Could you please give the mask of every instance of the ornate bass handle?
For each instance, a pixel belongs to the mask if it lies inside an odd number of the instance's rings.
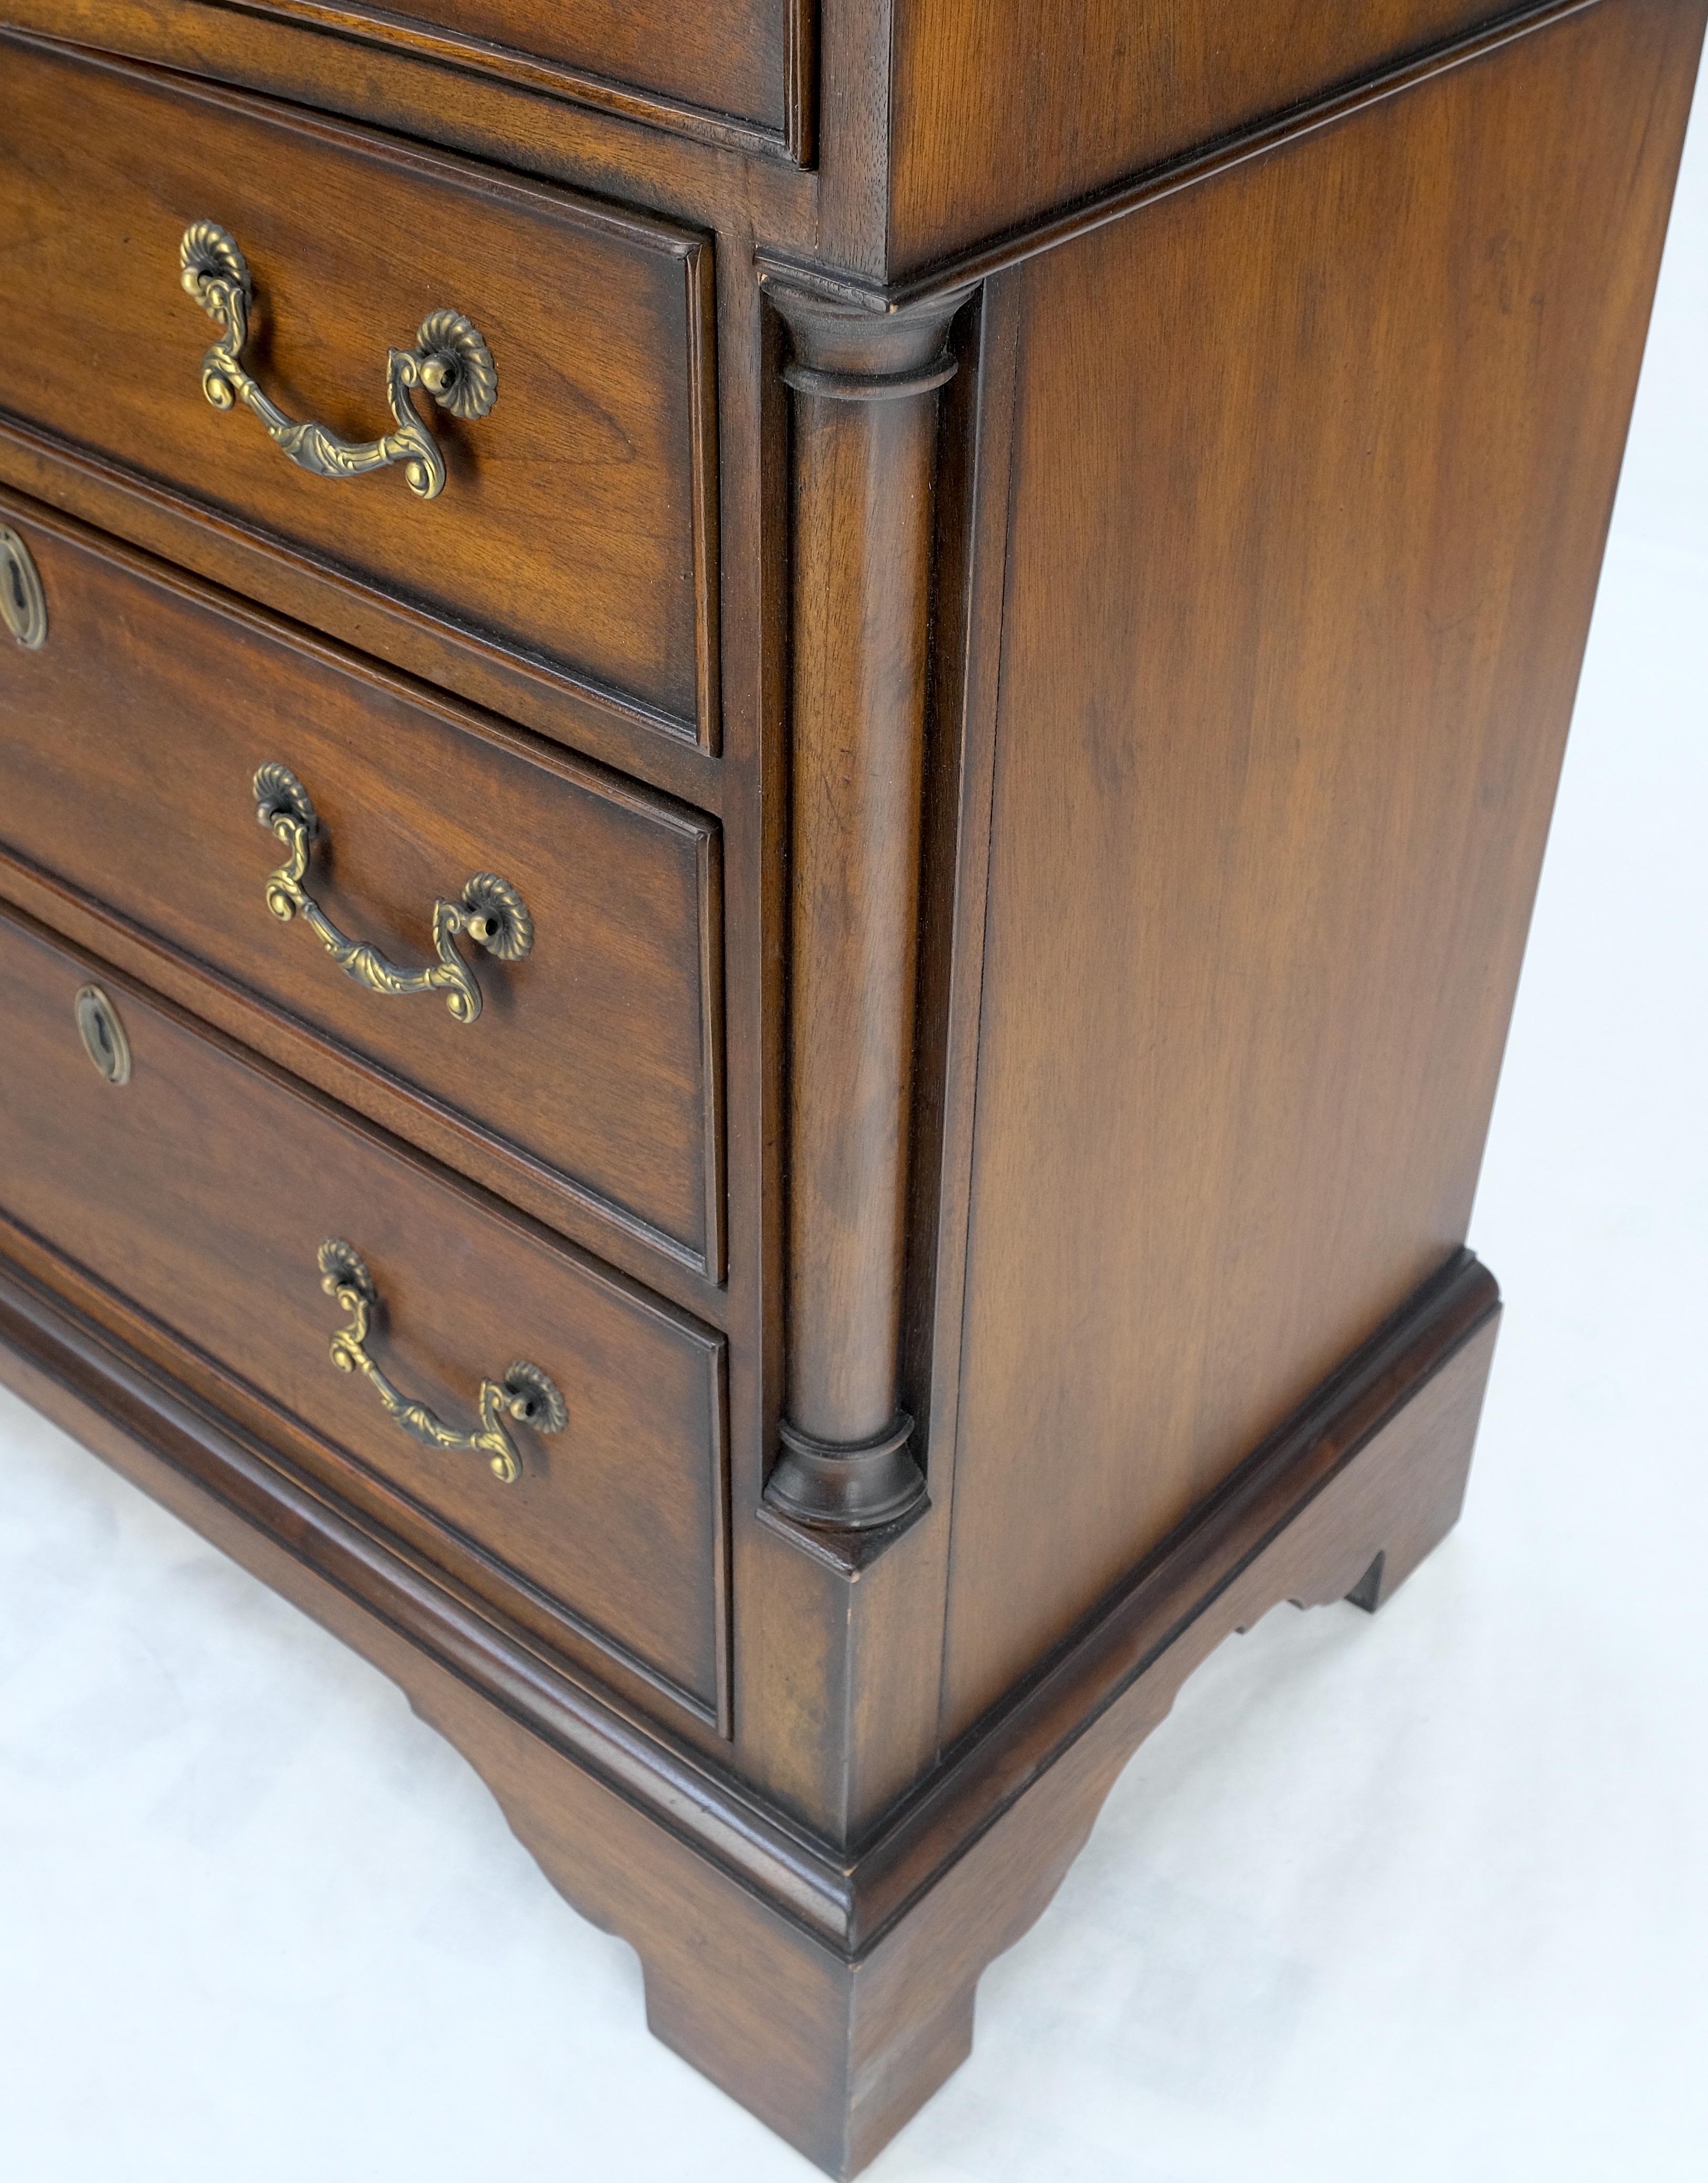
[[[443,457],[410,399],[410,389],[423,388],[449,414],[471,421],[487,415],[496,400],[497,376],[491,356],[480,332],[463,314],[445,308],[431,311],[418,331],[414,349],[387,352],[387,392],[396,430],[363,444],[343,441],[317,422],[293,420],[271,400],[241,363],[253,301],[253,283],[246,260],[231,235],[211,220],[197,220],[186,231],[180,244],[181,285],[220,328],[220,337],[202,358],[202,386],[209,403],[227,410],[240,398],[292,462],[315,475],[335,479],[353,477],[401,462],[409,489],[421,499],[433,499],[443,490],[446,475]]]
[[[374,1362],[365,1347],[380,1301],[376,1286],[363,1261],[347,1242],[334,1239],[323,1242],[317,1254],[322,1287],[349,1317],[349,1324],[336,1331],[330,1341],[331,1362],[340,1371],[360,1373],[374,1389],[386,1412],[404,1431],[426,1446],[449,1453],[480,1453],[500,1482],[513,1484],[520,1475],[520,1458],[506,1424],[507,1418],[541,1434],[556,1434],[568,1424],[567,1405],[556,1385],[540,1367],[522,1360],[512,1363],[501,1380],[485,1380],[479,1392],[480,1427],[472,1432],[460,1432],[444,1424],[426,1406],[407,1399]]]
[[[296,775],[281,764],[271,761],[258,769],[253,782],[258,820],[287,847],[288,861],[268,878],[264,897],[273,914],[286,923],[300,915],[345,973],[371,992],[390,997],[443,990],[451,1014],[458,1023],[472,1024],[482,1012],[482,993],[474,975],[454,943],[464,933],[498,960],[518,961],[531,952],[535,927],[524,902],[514,887],[494,873],[479,873],[469,878],[458,903],[438,899],[433,906],[432,930],[438,961],[421,969],[401,969],[370,945],[348,939],[302,886],[320,825],[312,799]]]

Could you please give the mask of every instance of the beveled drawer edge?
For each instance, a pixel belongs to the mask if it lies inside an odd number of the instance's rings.
[[[617,205],[547,178],[519,174],[368,124],[351,122],[324,111],[82,45],[74,41],[0,23],[0,42],[32,47],[92,69],[137,81],[144,85],[319,141],[365,158],[378,158],[439,185],[514,203],[533,216],[549,211],[567,223],[621,239],[630,245],[681,258],[709,247],[710,235],[646,209]]]
[[[687,135],[640,126],[607,109],[551,99],[499,77],[462,69],[399,47],[369,45],[352,57],[350,41],[304,22],[236,9],[222,0],[5,0],[4,19],[26,31],[318,108],[406,136],[445,144],[495,167],[512,167],[670,219],[683,219],[725,186],[736,154]],[[757,231],[804,238],[817,231],[818,172],[780,158],[748,161],[743,186]],[[816,24],[802,63],[816,73]]]
[[[785,64],[785,124],[778,131],[753,118],[734,115],[511,47],[347,0],[218,0],[234,12],[266,15],[302,24],[356,43],[411,53],[476,76],[490,76],[644,125],[688,136],[723,149],[807,165],[813,157],[812,55],[814,0],[787,0],[788,44]]]
[[[309,623],[314,608],[281,596],[293,585],[337,598],[371,625],[333,641],[369,645],[381,657],[385,624],[442,653],[432,664],[392,661],[398,672],[442,679],[442,686],[469,703],[509,714],[539,734],[553,735],[551,721],[568,716],[565,734],[607,763],[652,778],[681,798],[715,810],[721,802],[716,750],[685,725],[618,692],[568,676],[519,650],[502,646],[362,580],[342,564],[276,538],[87,448],[60,439],[0,407],[0,481],[51,504],[58,473],[99,499],[117,497],[117,507],[103,511],[73,498],[68,510],[127,536],[121,510],[127,503],[178,530],[178,538],[158,547],[208,580],[242,586],[269,608]],[[460,657],[480,675],[512,684],[513,691],[475,692],[451,680]],[[197,539],[251,564],[240,575],[196,558]],[[6,462],[8,447],[23,459]]]
[[[0,920],[58,952],[120,999],[129,998],[231,1058],[369,1145],[376,1155],[415,1167],[497,1225],[572,1264],[581,1275],[671,1330],[701,1354],[707,1380],[713,1522],[713,1693],[709,1700],[687,1690],[639,1653],[480,1545],[448,1519],[432,1512],[276,1401],[0,1208],[0,1236],[14,1264],[28,1266],[32,1254],[64,1274],[86,1299],[103,1299],[121,1321],[197,1369],[202,1378],[259,1415],[276,1420],[289,1436],[359,1472],[369,1489],[386,1503],[414,1511],[424,1525],[455,1542],[474,1565],[489,1569],[513,1592],[530,1597],[565,1628],[727,1737],[733,1703],[729,1625],[730,1493],[725,1336],[469,1182],[115,968],[22,913],[0,908]],[[483,1599],[482,1612],[501,1613]]]
[[[0,43],[23,46],[299,136],[416,176],[430,185],[514,204],[531,217],[545,216],[678,261],[684,277],[690,418],[690,518],[695,567],[696,719],[687,720],[516,644],[507,645],[372,584],[345,564],[217,511],[185,493],[0,410],[0,426],[54,454],[75,455],[92,469],[136,484],[167,503],[319,575],[341,592],[361,595],[399,620],[648,730],[716,756],[721,745],[719,676],[716,312],[713,236],[640,208],[618,208],[545,178],[514,176],[484,163],[276,99],[0,24]]]
[[[557,753],[643,785],[695,810],[718,817],[724,802],[724,768],[685,735],[627,702],[561,683],[552,675],[530,676],[522,656],[465,638],[385,594],[352,582],[338,565],[278,545],[267,535],[197,506],[91,451],[57,439],[0,408],[0,488],[28,503],[30,519],[47,522],[49,512],[116,546],[155,559],[291,625],[301,636],[391,675],[415,689],[513,723],[525,735],[541,737]],[[396,622],[445,651],[470,655],[519,687],[479,697],[445,680],[448,663],[441,658],[431,669],[385,658],[378,647],[323,630],[309,608],[268,595],[269,574],[287,585],[305,577],[312,589],[334,591],[381,619]],[[574,740],[546,723],[556,717],[549,704],[529,715],[530,687],[555,700],[570,699]],[[196,548],[204,541],[243,564],[237,572],[197,559]],[[169,540],[148,534],[148,518],[174,532]],[[126,513],[141,510],[143,525],[127,527]]]
[[[691,517],[696,591],[694,619],[696,656],[696,719],[691,729],[696,747],[715,758],[722,751],[718,395],[717,371],[715,254],[710,238],[681,258],[685,285],[688,362],[690,385],[690,423]]]
[[[36,942],[82,963],[92,978],[111,981],[143,1007],[274,1085],[276,1088],[366,1142],[377,1155],[416,1169],[466,1203],[479,1216],[511,1231],[518,1239],[571,1264],[579,1274],[674,1332],[707,1347],[722,1347],[724,1336],[689,1310],[662,1297],[643,1280],[613,1267],[596,1253],[552,1230],[513,1204],[383,1128],[137,978],[15,906],[0,904],[0,927],[10,924]]]
[[[559,776],[607,803],[624,807],[685,836],[716,834],[718,814],[563,743],[350,644],[347,640],[282,613],[30,494],[0,480],[0,509],[10,509],[18,519],[48,531],[76,549],[119,565],[140,581],[190,602],[200,609],[319,661],[349,679],[365,683],[437,716],[463,733]]]
[[[0,841],[0,867],[72,903],[161,958],[180,964],[248,1008],[337,1057],[358,1077],[420,1105],[459,1137],[491,1150],[552,1191],[718,1286],[724,1280],[724,1112],[721,826],[716,818],[474,707],[312,628],[296,624],[44,504],[0,486],[0,511],[41,529],[74,549],[122,568],[133,578],[437,717],[458,730],[690,842],[696,858],[702,1058],[706,1247],[701,1251],[533,1154],[186,952]]]

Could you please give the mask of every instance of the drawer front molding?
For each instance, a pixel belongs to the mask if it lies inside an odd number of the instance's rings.
[[[701,0],[688,8],[656,0],[604,0],[546,12],[515,0],[442,0],[435,13],[377,8],[354,0],[233,0],[237,9],[312,26],[378,48],[419,56],[726,148],[809,163],[813,156],[818,0],[762,0],[739,9],[723,0]]]

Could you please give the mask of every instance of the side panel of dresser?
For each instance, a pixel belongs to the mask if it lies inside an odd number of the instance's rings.
[[[1700,35],[1701,8],[1663,0],[1606,3],[1020,269],[1020,341],[952,1541],[944,1730],[951,1738],[995,1700],[1464,1238],[1616,480]]]

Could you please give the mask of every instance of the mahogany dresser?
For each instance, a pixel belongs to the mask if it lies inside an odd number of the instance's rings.
[[[472,1762],[563,1893],[640,1952],[656,2032],[833,2175],[860,2169],[968,2051],[978,1977],[1049,1902],[1122,1764],[1211,1648],[1280,1601],[1382,1603],[1455,1521],[1495,1330],[1497,1290],[1462,1244],[1607,523],[1702,30],[1705,0],[0,0],[0,1335],[13,1383],[147,1489],[376,1662]]]

